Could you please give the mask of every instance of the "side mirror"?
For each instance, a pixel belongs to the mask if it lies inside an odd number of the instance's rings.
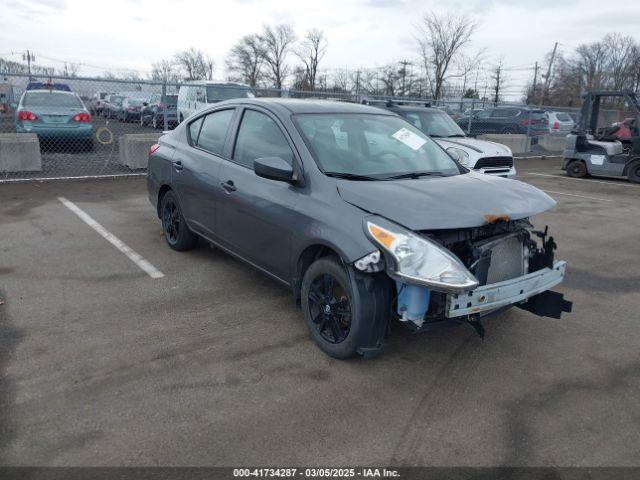
[[[147,102],[143,102],[143,106],[146,107],[149,105]]]
[[[294,171],[292,166],[282,158],[278,157],[264,157],[254,160],[254,171],[258,176],[270,179],[282,181],[292,181],[294,178]]]

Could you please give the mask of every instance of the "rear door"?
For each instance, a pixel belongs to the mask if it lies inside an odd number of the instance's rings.
[[[178,193],[183,213],[191,228],[211,238],[215,235],[215,219],[217,204],[221,193],[219,171],[224,158],[228,156],[230,145],[228,141],[228,134],[236,109],[232,107],[211,112],[196,118],[187,125],[187,142],[181,142],[173,157],[173,183]]]
[[[298,202],[298,188],[290,183],[263,178],[256,175],[253,168],[254,161],[261,157],[281,157],[292,165],[299,161],[292,143],[279,121],[266,110],[251,107],[244,110],[240,124],[238,128],[231,160],[223,163],[220,173],[224,193],[219,203],[216,230],[226,247],[263,270],[282,280],[288,281],[291,237],[295,216],[294,211]]]

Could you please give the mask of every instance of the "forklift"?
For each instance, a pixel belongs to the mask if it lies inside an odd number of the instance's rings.
[[[572,132],[567,136],[562,167],[570,177],[581,178],[592,175],[627,177],[630,182],[640,183],[640,107],[636,94],[629,91],[591,91],[582,95],[583,103],[578,121]],[[610,98],[626,104],[630,111],[632,119],[630,123],[631,137],[630,143],[626,146],[606,128],[598,128],[598,121],[601,107],[604,98]]]

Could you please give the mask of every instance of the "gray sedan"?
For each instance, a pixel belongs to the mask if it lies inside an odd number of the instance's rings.
[[[238,99],[218,103],[189,117],[150,149],[148,176],[149,199],[162,222],[165,240],[174,250],[189,250],[202,238],[291,288],[313,339],[324,352],[336,358],[376,354],[384,345],[393,318],[417,332],[445,324],[469,324],[483,335],[482,317],[515,305],[535,314],[558,317],[572,305],[550,289],[564,278],[565,262],[554,259],[555,241],[544,231],[535,231],[528,217],[552,208],[555,202],[543,192],[524,183],[470,172],[427,136],[392,113],[367,106],[326,101],[282,99]]]

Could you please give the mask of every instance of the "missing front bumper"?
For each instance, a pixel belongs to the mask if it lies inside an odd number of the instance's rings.
[[[446,310],[446,317],[453,318],[471,315],[488,313],[505,307],[522,303],[533,297],[546,291],[563,281],[567,262],[561,261],[555,261],[552,268],[544,268],[523,276],[500,282],[479,287],[469,293],[447,295]],[[560,303],[561,312],[571,307]],[[529,309],[525,308],[537,314],[536,308]],[[531,303],[527,301],[524,305]]]

